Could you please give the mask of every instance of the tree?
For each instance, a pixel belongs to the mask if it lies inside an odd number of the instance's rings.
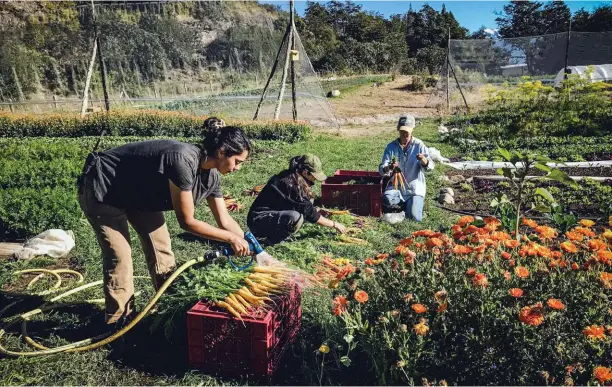
[[[590,13],[582,8],[582,9],[575,13],[572,22],[572,31],[591,32],[597,32],[612,31],[612,5],[603,5],[595,9],[592,13]]]
[[[507,38],[533,36],[541,34],[541,11],[542,3],[534,1],[511,0],[510,4],[503,6],[503,13],[496,18],[496,22],[499,28],[499,32],[502,37]]]
[[[443,48],[438,46],[432,45],[433,46],[426,47],[419,49],[416,55],[417,60],[421,67],[427,70],[430,74],[434,74],[438,73],[446,57],[446,50]]]
[[[547,74],[556,74],[564,65],[566,36],[540,36],[569,31],[570,10],[563,1],[554,1],[544,6],[541,2],[512,0],[510,4],[504,6],[504,14],[496,19],[499,29],[500,35],[505,38],[521,38],[532,37],[528,39],[519,39],[506,41],[509,45],[514,46],[515,51],[523,53],[530,74],[534,75]]]

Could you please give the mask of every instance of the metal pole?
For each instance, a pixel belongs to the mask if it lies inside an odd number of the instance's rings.
[[[571,35],[571,21],[572,23],[571,16],[570,17],[569,24],[569,28],[567,34],[566,44],[565,57],[564,75],[564,79],[567,79],[568,75],[568,63],[569,51]]]

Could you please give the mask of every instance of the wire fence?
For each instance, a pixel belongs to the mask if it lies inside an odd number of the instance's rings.
[[[561,87],[567,73],[589,79],[593,82],[612,82],[612,32],[589,33],[581,32],[572,32],[519,38],[466,40],[450,40],[449,55],[448,62],[440,65],[439,81],[428,102],[429,106],[454,109],[467,105],[473,107],[482,106],[486,100],[486,88],[517,85],[528,80],[555,87]]]
[[[96,111],[104,108],[103,78],[96,51],[101,51],[106,72],[106,87],[111,108],[145,108],[181,111],[199,115],[217,115],[239,119],[252,119],[274,62],[279,67],[270,81],[269,89],[261,104],[259,119],[272,119],[278,104],[284,70],[294,63],[298,119],[334,123],[335,118],[318,76],[299,37],[296,42],[295,52],[290,54],[282,40],[289,21],[262,11],[256,3],[229,5],[223,2],[152,1],[134,2],[95,2],[95,24],[91,3],[81,3],[57,12],[57,18],[65,17],[64,12],[74,12],[73,23],[77,26],[71,34],[57,35],[63,53],[32,52],[26,43],[16,38],[28,34],[27,25],[17,25],[0,40],[0,50],[19,47],[0,62],[0,111],[39,113],[51,111],[80,112],[92,56],[96,58],[89,89],[88,111]],[[293,119],[291,78],[287,75],[279,119]],[[93,50],[97,30],[100,46]],[[257,20],[249,15],[257,11]]]

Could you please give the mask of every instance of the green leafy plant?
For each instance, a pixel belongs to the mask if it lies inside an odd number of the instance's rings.
[[[521,207],[525,199],[525,190],[529,173],[534,167],[547,173],[543,178],[556,181],[573,186],[577,186],[576,182],[569,177],[566,173],[557,168],[552,168],[545,164],[553,162],[551,159],[531,153],[523,153],[516,151],[509,151],[499,147],[498,152],[506,161],[512,164],[513,168],[507,167],[500,168],[497,172],[501,175],[504,176],[516,191],[515,198],[513,202],[516,222],[514,229],[518,241],[520,239],[519,232],[519,228],[522,211]],[[532,209],[546,213],[551,212],[551,205],[556,204],[554,197],[544,188],[540,187],[535,189],[535,195],[539,196],[549,203],[549,206],[543,205],[536,206],[532,202]]]

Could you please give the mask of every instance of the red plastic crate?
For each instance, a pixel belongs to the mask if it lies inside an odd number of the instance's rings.
[[[321,204],[328,207],[341,208],[347,209],[355,214],[363,216],[371,216],[380,217],[382,214],[382,206],[381,201],[383,190],[383,181],[378,172],[360,171],[337,170],[334,175],[327,178],[322,184]],[[346,184],[350,181],[356,179],[364,180],[375,184]]]
[[[210,374],[234,377],[246,376],[255,379],[267,379],[274,373],[286,348],[294,340],[301,325],[301,290],[296,286],[288,293],[281,296],[272,296],[273,308],[266,311],[261,310],[253,317],[243,317],[244,324],[225,311],[218,308],[209,302],[199,301],[188,313],[187,320],[189,352],[189,362],[191,366]]]

